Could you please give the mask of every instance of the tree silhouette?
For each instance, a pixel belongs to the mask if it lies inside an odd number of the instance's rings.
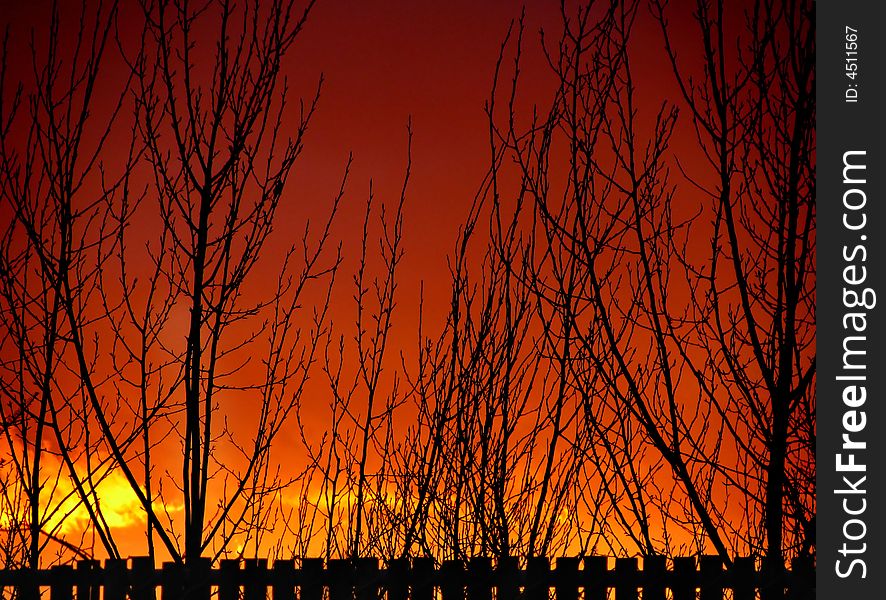
[[[560,5],[560,28],[530,41],[525,14],[511,23],[496,62],[486,107],[488,166],[450,254],[448,307],[421,305],[416,348],[397,348],[407,190],[412,197],[413,124],[407,125],[407,156],[400,194],[381,198],[373,184],[354,209],[360,229],[352,242],[337,237],[354,158],[312,222],[284,223],[282,207],[302,201],[292,181],[322,87],[294,101],[285,74],[314,3],[146,0],[137,6],[85,5],[75,29],[65,29],[62,6],[55,5],[45,41],[32,41],[32,78],[16,89],[7,70],[13,52],[4,44],[0,91],[0,313],[0,414],[4,447],[0,464],[4,563],[36,567],[94,553],[120,558],[120,541],[103,494],[112,484],[144,523],[146,554],[180,562],[248,556],[498,558],[600,553],[620,556],[716,553],[727,563],[744,554],[762,555],[773,570],[795,556],[814,556],[815,396],[814,20],[812,2],[754,0],[734,10],[720,0],[697,0],[690,13],[660,0]],[[651,24],[673,83],[662,92],[642,77]],[[538,51],[548,71],[536,81],[527,74],[527,53]]]
[[[232,539],[254,536],[267,517],[269,499],[289,478],[275,473],[269,459],[272,442],[298,403],[329,306],[323,294],[306,332],[300,331],[301,305],[316,282],[329,286],[339,258],[325,251],[336,204],[318,231],[305,228],[303,239],[282,254],[276,284],[261,295],[245,293],[245,286],[257,278],[266,241],[319,93],[301,107],[294,131],[282,128],[288,95],[278,76],[282,60],[306,21],[311,5],[296,13],[294,3],[224,3],[201,11],[182,2],[144,4],[145,31],[134,49],[128,40],[118,40],[129,74],[108,117],[93,106],[105,52],[113,44],[118,8],[99,9],[94,23],[83,17],[72,58],[60,50],[59,6],[54,9],[45,67],[34,50],[37,80],[28,99],[30,114],[21,115],[21,89],[3,114],[3,196],[11,214],[4,245],[4,311],[10,318],[4,341],[16,354],[4,367],[4,429],[30,513],[30,565],[39,565],[40,534],[67,504],[40,492],[65,476],[41,471],[41,457],[49,451],[47,434],[53,431],[65,474],[76,483],[70,495],[86,508],[107,554],[118,556],[113,536],[103,518],[95,487],[111,471],[122,475],[147,517],[147,544],[152,556],[155,536],[175,560],[225,553]],[[127,131],[119,125],[130,106],[133,114],[128,154],[118,175],[111,175],[103,144]],[[256,404],[253,438],[225,426],[225,407],[239,396]],[[178,439],[183,450],[180,478],[158,472],[151,455]],[[214,19],[219,41],[212,55],[195,58],[193,36],[204,35]],[[260,380],[237,378],[254,355],[262,362]],[[180,530],[169,508],[180,494],[184,515]],[[18,118],[30,128],[27,137],[14,137]],[[212,454],[225,443],[231,451],[223,462]],[[187,312],[186,336],[178,337],[182,311]],[[135,223],[140,220],[157,227],[147,235]],[[27,139],[24,157],[15,144]]]
[[[741,49],[735,70],[730,70],[722,57],[729,52],[724,3],[698,2],[695,13],[703,50],[705,78],[691,82],[681,68],[667,28],[665,6],[660,1],[654,5],[675,74],[716,183],[707,192],[713,203],[714,221],[709,262],[698,272],[694,311],[703,330],[702,345],[716,363],[713,367],[731,391],[729,395],[715,393],[716,379],[701,377],[707,398],[727,425],[727,434],[742,458],[734,476],[736,488],[747,494],[755,523],[747,523],[751,549],[762,552],[774,568],[784,564],[785,554],[814,552],[815,322],[815,36],[814,5],[810,2],[782,3],[755,2],[748,13],[747,49]]]
[[[261,277],[262,259],[290,173],[303,147],[303,138],[319,97],[299,102],[296,124],[284,128],[284,112],[289,110],[287,90],[279,75],[282,62],[305,23],[313,5],[297,10],[293,2],[221,4],[204,10],[181,3],[157,2],[145,6],[147,25],[140,50],[133,62],[137,83],[137,130],[153,180],[148,193],[160,218],[160,241],[147,249],[160,287],[167,296],[163,303],[140,302],[136,279],[123,280],[119,292],[126,306],[141,305],[129,331],[120,333],[121,345],[134,348],[133,358],[146,355],[145,325],[162,330],[154,334],[161,368],[154,372],[142,370],[136,386],[146,389],[148,376],[170,387],[154,406],[177,413],[168,433],[179,438],[184,452],[178,484],[184,505],[183,548],[172,544],[173,528],[155,522],[151,524],[171,555],[187,559],[222,554],[235,537],[244,545],[260,532],[269,512],[269,497],[287,484],[288,475],[275,472],[269,455],[275,438],[297,406],[315,354],[329,302],[321,299],[307,333],[300,333],[301,304],[314,282],[330,284],[339,259],[324,252],[338,203],[334,204],[317,232],[306,227],[301,241],[283,253],[275,286],[259,286],[260,294],[246,288]],[[225,405],[242,401],[256,406],[251,437],[227,427]],[[184,344],[164,338],[164,331],[178,327],[173,312],[187,310]],[[200,55],[196,40],[206,35],[211,21],[217,43],[211,56]],[[259,376],[244,371],[261,347]],[[120,273],[133,260],[121,240]],[[144,454],[146,487],[151,478],[149,442]],[[216,458],[215,452],[226,445],[225,459]],[[113,446],[117,435],[107,431],[107,442]],[[152,425],[148,418],[142,426],[147,437]],[[128,333],[135,333],[135,344],[129,344]]]
[[[813,551],[814,327],[814,55],[812,8],[806,3],[777,6],[757,2],[751,8],[736,60],[725,59],[735,41],[722,3],[699,3],[694,7],[705,63],[701,80],[682,74],[663,4],[653,6],[683,96],[645,117],[633,71],[633,32],[640,8],[636,2],[583,7],[573,14],[563,11],[564,36],[548,48],[547,59],[559,83],[547,113],[535,113],[521,126],[518,65],[501,116],[489,120],[502,156],[494,155],[488,204],[491,223],[512,218],[526,240],[517,264],[502,237],[490,236],[498,258],[527,286],[550,317],[543,320],[561,344],[572,344],[565,385],[583,401],[583,460],[598,470],[592,477],[610,510],[597,525],[603,546],[645,554],[674,553],[674,528],[694,537],[690,552],[713,548],[726,562],[743,553],[762,552],[773,567],[784,564],[785,557]],[[678,109],[685,106],[713,175],[687,173],[682,182],[670,174],[668,164]],[[504,194],[494,184],[509,177],[517,182]],[[688,189],[704,198],[698,209],[692,208]],[[739,526],[732,522],[735,513],[748,515]]]
[[[93,415],[93,408],[83,400],[91,382],[79,380],[78,373],[89,373],[98,357],[83,346],[84,327],[103,319],[93,305],[98,293],[102,264],[107,261],[114,226],[108,217],[111,203],[119,196],[121,176],[104,170],[101,148],[115,126],[129,82],[110,88],[100,86],[101,69],[108,59],[117,9],[115,4],[92,11],[83,6],[78,27],[71,33],[62,29],[59,7],[54,6],[45,40],[32,41],[31,63],[35,85],[13,87],[7,75],[9,34],[5,32],[0,88],[0,193],[3,203],[4,222],[0,276],[4,328],[2,338],[2,422],[6,453],[2,463],[14,480],[3,486],[3,510],[10,520],[8,527],[12,546],[7,548],[7,564],[40,565],[42,551],[54,540],[69,550],[88,545],[86,538],[71,543],[61,538],[60,528],[72,512],[83,506],[105,552],[114,557],[117,553],[95,491],[114,466],[99,451],[100,442],[84,421]],[[97,93],[107,94],[111,99],[103,114],[96,115]],[[71,57],[61,34],[74,45]],[[119,171],[125,174],[131,165],[125,160]],[[130,440],[119,439],[119,446],[126,447]]]

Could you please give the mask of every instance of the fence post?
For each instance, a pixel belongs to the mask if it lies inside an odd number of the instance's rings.
[[[518,576],[519,572],[519,563],[516,557],[507,556],[498,559],[494,577],[497,590],[497,600],[518,600],[519,584]]]
[[[182,565],[174,562],[165,562],[162,566],[160,587],[161,589],[161,600],[183,600],[183,588]]]
[[[736,557],[728,573],[728,581],[733,590],[733,600],[755,600],[756,596],[756,576],[755,561],[753,557]]]
[[[665,556],[653,555],[643,557],[643,589],[642,596],[643,600],[665,600],[665,586],[666,560]]]
[[[410,563],[408,558],[396,558],[389,561],[387,565],[386,574],[386,580],[387,600],[409,600]]]
[[[131,600],[155,600],[154,562],[152,557],[145,556],[131,558],[130,581],[130,596]]]
[[[526,580],[524,586],[523,596],[524,600],[549,600],[550,576],[550,563],[547,557],[534,556],[527,559],[526,574]]]
[[[355,594],[356,600],[378,600],[379,579],[379,564],[377,558],[365,557],[367,558],[359,558],[354,560],[355,576]]]
[[[556,582],[555,586],[556,600],[578,600],[578,571],[579,559],[574,557],[558,557],[556,560]]]
[[[211,559],[207,557],[198,557],[194,558],[189,558],[183,569],[182,588],[183,596],[189,600],[210,600],[211,596],[210,576],[211,570]]]
[[[99,594],[100,590],[99,586],[95,585],[94,576],[95,572],[98,568],[99,564],[97,560],[82,560],[77,562],[77,578],[78,582],[76,588],[77,600],[99,600]]]
[[[713,555],[700,556],[700,600],[723,600],[723,583],[722,560],[719,556]]]
[[[323,596],[323,587],[322,583],[323,569],[323,560],[319,558],[301,558],[301,579],[299,588],[299,600],[322,600]]]
[[[240,563],[239,559],[222,559],[219,563],[219,572],[218,595],[219,600],[240,600],[239,583],[239,577]]]
[[[38,576],[33,569],[28,568],[18,572],[23,576],[15,585],[15,598],[23,600],[40,600],[40,592],[38,582]],[[4,592],[1,586],[0,588],[0,593]]]
[[[274,561],[272,579],[272,600],[295,600],[295,566],[293,560],[286,560],[278,559]]]
[[[350,560],[344,559],[334,559],[329,561],[327,569],[329,580],[329,600],[354,600],[354,594],[353,565]]]
[[[791,562],[792,567],[789,579],[789,591],[788,598],[791,600],[810,600],[814,598],[815,582],[814,566],[811,557],[795,557]]]
[[[328,600],[379,600],[385,591],[389,600],[438,600],[433,588],[440,586],[440,600],[549,600],[550,587],[556,588],[556,600],[579,600],[579,588],[584,588],[583,600],[638,600],[642,588],[642,600],[665,600],[668,587],[674,600],[723,600],[728,587],[732,600],[753,600],[757,597],[786,599],[778,593],[786,588],[788,600],[813,600],[815,591],[814,564],[810,557],[793,558],[791,570],[756,570],[754,557],[738,557],[726,571],[720,556],[680,557],[673,559],[673,570],[668,572],[664,556],[645,556],[641,572],[636,558],[616,558],[614,572],[607,571],[607,557],[592,556],[583,558],[559,557],[552,573],[547,557],[530,557],[523,572],[516,557],[502,557],[495,563],[488,557],[473,557],[466,568],[462,561],[446,560],[436,572],[432,558],[392,559],[383,573],[376,558],[331,560],[325,572],[322,559],[302,559],[300,572],[292,560],[277,560],[269,573],[266,559],[247,559],[241,575],[238,560],[221,560],[218,583],[218,600],[266,600],[269,587],[275,600],[324,600],[323,588],[329,586]],[[55,566],[38,574],[27,570],[13,572],[14,578],[9,580],[23,600],[39,600],[40,587],[50,587],[49,600],[73,600],[76,588],[76,600],[155,600],[155,588],[160,587],[162,600],[212,600],[212,562],[204,557],[184,565],[167,561],[157,573],[151,557],[133,557],[130,570],[126,560],[107,559],[103,568],[94,560],[79,561],[76,570],[68,565]]]
[[[487,557],[472,557],[468,565],[468,600],[492,600],[491,578],[492,572],[492,566],[491,559]]]
[[[697,575],[695,558],[690,557],[679,557],[673,559],[673,563],[674,569],[672,575],[670,587],[673,593],[674,600],[696,600],[696,593],[695,595]]]
[[[588,556],[583,559],[583,566],[582,577],[584,589],[584,596],[585,600],[606,600],[607,596],[608,566],[608,559],[604,556]]]
[[[244,575],[243,600],[266,600],[267,596],[268,572],[267,566],[268,562],[267,559],[251,558],[244,561]]]
[[[74,569],[69,565],[57,565],[51,568],[51,577],[50,600],[73,600],[73,583]]]
[[[442,563],[440,570],[442,600],[465,600],[464,577],[464,570],[462,562],[458,560],[447,560]]]
[[[764,556],[762,561],[760,579],[760,596],[761,600],[784,600],[785,596],[784,590],[785,586],[785,570],[783,564],[776,563]]]
[[[105,559],[105,566],[104,591],[104,600],[125,600],[128,592],[128,577],[126,559]]]
[[[434,560],[428,557],[414,558],[412,562],[411,579],[411,600],[434,600],[434,587],[435,569]]]
[[[638,600],[638,567],[636,558],[616,558],[615,563],[615,576],[616,580],[615,595],[615,600]]]

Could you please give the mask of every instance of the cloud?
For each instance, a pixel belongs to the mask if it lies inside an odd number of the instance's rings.
[[[43,531],[58,536],[78,534],[87,531],[92,525],[88,509],[77,490],[68,468],[57,455],[44,452],[41,456],[41,480],[40,511]],[[112,461],[93,456],[92,464],[104,464],[109,466],[96,470],[93,466],[93,475],[89,478],[89,470],[83,460],[75,462],[75,471],[95,510],[111,530],[145,525],[147,518],[146,512],[123,474],[115,468]],[[0,481],[4,482],[3,497],[0,501],[0,528],[26,527],[30,518],[29,507],[24,488],[8,452],[0,462]],[[155,500],[153,510],[173,514],[182,511],[182,505],[166,504]],[[18,456],[22,456],[22,446],[17,442],[11,450]]]

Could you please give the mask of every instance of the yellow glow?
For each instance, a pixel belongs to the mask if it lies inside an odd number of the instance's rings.
[[[45,454],[41,458],[42,464],[41,471],[48,474],[59,474],[58,481],[45,481],[40,499],[41,518],[45,520],[43,531],[61,536],[84,532],[90,528],[90,516],[76,489],[67,469],[56,456]],[[82,486],[91,497],[91,503],[110,529],[120,529],[136,526],[143,526],[146,522],[146,513],[125,477],[119,471],[106,469],[93,475],[91,480],[87,477],[88,471],[84,465],[76,464],[75,469]],[[15,515],[7,502],[0,509],[0,527],[9,528],[28,523],[27,502],[21,502]],[[154,510],[175,513],[182,510],[181,506],[155,503]],[[14,476],[12,465],[8,462],[0,466],[4,480],[11,480],[8,476]]]

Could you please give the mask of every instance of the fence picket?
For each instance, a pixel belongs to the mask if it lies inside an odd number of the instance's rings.
[[[272,584],[272,600],[296,600],[294,581],[295,565],[293,560],[282,560],[278,559],[274,561],[271,578]]]
[[[696,587],[695,583],[696,577],[696,562],[694,558],[690,557],[678,557],[673,560],[674,568],[671,579],[671,588],[674,600],[696,600],[696,595],[695,591]]]
[[[761,600],[783,600],[785,596],[784,590],[785,584],[785,580],[783,568],[779,567],[775,567],[764,558],[760,574],[760,596]]]
[[[498,559],[494,575],[497,591],[497,600],[519,600],[519,560],[515,557],[506,557]]]
[[[106,559],[105,564],[104,593],[104,600],[125,600],[128,592],[127,561],[122,559]]]
[[[791,600],[797,600],[809,598],[813,598],[815,590],[815,577],[812,557],[797,557],[792,560],[790,578],[790,587],[788,597]]]
[[[666,559],[664,556],[647,556],[643,558],[643,591],[642,596],[643,600],[666,600],[666,595],[665,589]]]
[[[555,587],[557,600],[578,600],[578,573],[579,559],[574,557],[558,557],[556,560],[556,582]]]
[[[355,592],[356,600],[378,600],[379,578],[379,564],[376,558],[363,558],[355,559]]]
[[[600,556],[588,556],[583,559],[583,570],[581,574],[584,588],[584,600],[606,600],[607,596],[607,575],[608,561],[606,557]]]
[[[409,588],[410,566],[408,558],[397,558],[389,561],[387,568],[387,600],[409,600]]]
[[[237,559],[224,559],[220,561],[219,584],[218,588],[219,594],[219,600],[239,600],[239,579],[240,561]]]
[[[275,561],[271,571],[265,559],[227,560],[221,560],[218,569],[212,569],[208,558],[192,559],[185,564],[166,562],[157,570],[150,557],[133,557],[129,567],[126,560],[107,559],[103,565],[91,560],[39,570],[0,570],[0,595],[11,586],[22,600],[39,600],[41,589],[49,588],[48,600],[131,600],[155,600],[158,589],[162,600],[212,600],[217,590],[217,600],[267,600],[269,590],[273,600],[371,600],[423,600],[645,600],[723,600],[727,596],[734,600],[754,600],[758,597],[782,600],[811,600],[815,597],[814,562],[808,557],[793,560],[789,571],[757,571],[754,557],[738,557],[727,570],[719,556],[677,557],[669,571],[665,556],[644,557],[642,571],[636,558],[617,558],[610,572],[607,557],[558,557],[554,571],[546,557],[529,557],[522,571],[517,557],[506,557],[495,561],[486,557],[472,558],[465,567],[464,561],[446,560],[437,570],[431,558],[391,559],[382,571],[376,558],[330,560],[325,567],[323,559],[282,560]]]
[[[548,600],[549,594],[550,560],[545,557],[531,557],[527,559],[526,580],[524,587],[523,596],[524,600]]]
[[[98,569],[100,563],[98,561],[89,559],[90,560],[80,560],[77,564],[77,579],[76,592],[77,600],[98,600],[100,587],[94,583],[94,571]]]
[[[161,600],[183,600],[182,572],[180,564],[172,562],[167,562],[162,565],[161,588]]]
[[[299,600],[322,600],[323,594],[323,584],[322,580],[323,574],[323,563],[322,559],[314,558],[304,558],[301,560],[302,582],[299,591]]]
[[[412,564],[411,597],[412,600],[434,600],[434,586],[435,568],[433,559],[424,557],[413,559]]]
[[[243,578],[244,582],[243,591],[243,600],[266,600],[267,595],[268,565],[267,559],[250,558],[244,560],[244,567]]]
[[[16,598],[23,600],[39,600],[40,596],[39,586],[33,573],[25,571],[25,576],[16,586]]]
[[[699,560],[700,578],[700,600],[723,600],[722,559],[718,556],[701,556]]]
[[[734,592],[733,595],[734,600],[754,600],[756,596],[755,590],[756,586],[756,582],[755,561],[753,557],[736,557],[730,570],[730,577]]]
[[[616,578],[615,595],[615,600],[638,600],[638,567],[636,558],[617,558],[615,562],[615,574]]]
[[[352,561],[345,559],[336,559],[329,561],[327,570],[329,575],[329,596],[330,600],[353,600],[353,574]]]
[[[68,565],[58,565],[51,568],[52,578],[50,593],[50,600],[73,600],[73,588],[74,570],[72,566]]]
[[[130,558],[131,566],[128,573],[129,581],[129,592],[131,600],[155,600],[156,594],[154,578],[155,569],[153,557],[148,556],[139,556]]]
[[[491,559],[487,557],[472,557],[468,563],[467,582],[468,600],[492,600],[492,589],[491,585],[492,565]]]
[[[440,571],[442,600],[465,600],[464,580],[463,576],[464,572],[464,568],[461,561],[453,560],[447,560],[442,563]]]
[[[199,557],[194,559],[190,559],[185,566],[183,573],[184,577],[182,582],[183,596],[189,600],[210,600],[211,596],[210,576],[211,570],[211,560],[207,557]]]

